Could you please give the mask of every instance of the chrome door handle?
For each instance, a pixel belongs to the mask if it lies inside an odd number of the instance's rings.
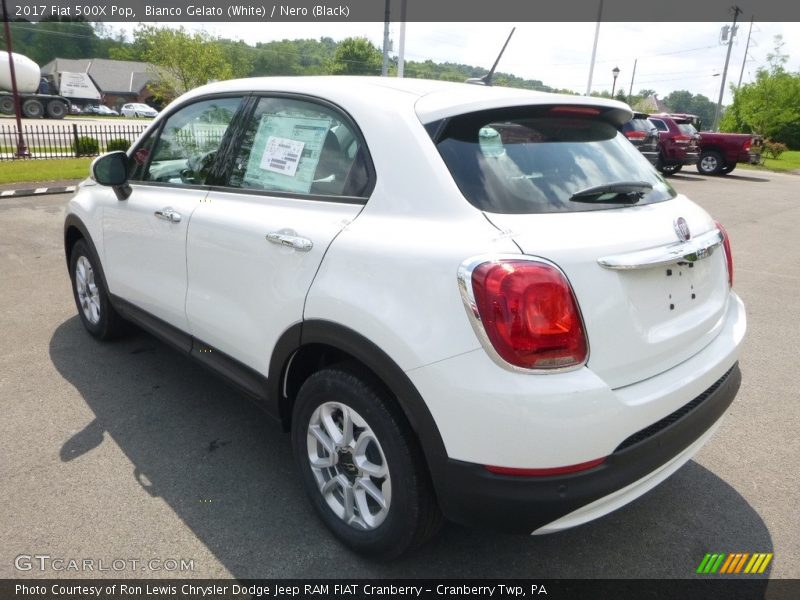
[[[160,210],[156,210],[154,213],[156,217],[162,219],[167,220],[173,223],[179,223],[182,218],[181,214],[176,211],[170,207],[167,207]]]
[[[302,251],[308,251],[312,249],[313,245],[312,241],[306,238],[301,237],[282,232],[267,233],[266,237],[267,241],[279,245],[290,247]]]

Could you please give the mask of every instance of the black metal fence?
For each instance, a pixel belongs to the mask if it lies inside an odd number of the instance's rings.
[[[147,128],[147,124],[118,124],[114,123],[89,125],[74,123],[67,123],[56,125],[34,125],[24,124],[22,128],[23,137],[29,152],[28,158],[38,159],[51,158],[65,158],[85,156],[95,156],[111,150],[124,150],[126,143],[130,144]],[[16,124],[8,125],[0,125],[0,160],[17,160],[18,134]]]

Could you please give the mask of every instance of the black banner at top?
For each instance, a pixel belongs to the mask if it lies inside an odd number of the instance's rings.
[[[594,22],[598,20],[609,22],[728,22],[731,18],[734,4],[741,10],[741,19],[769,22],[800,21],[800,2],[794,0],[488,0],[406,0],[406,22]],[[6,0],[10,20],[42,21],[55,18],[76,19],[97,22],[380,22],[385,20],[385,0],[68,0],[67,0]],[[390,0],[391,21],[399,21],[402,0]]]

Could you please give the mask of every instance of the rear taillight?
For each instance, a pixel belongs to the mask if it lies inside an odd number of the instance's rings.
[[[674,139],[675,143],[682,144],[688,144],[694,139],[690,136],[684,135],[678,135],[674,137]]]
[[[645,132],[639,131],[629,131],[624,133],[625,137],[631,140],[642,140],[646,139],[647,135]]]
[[[733,279],[734,267],[730,241],[730,239],[726,230],[718,221],[714,221],[717,228],[721,233],[723,237],[723,247],[726,258],[726,263],[729,285],[733,287]]]
[[[587,344],[583,324],[571,286],[561,271],[551,264],[531,260],[506,259],[484,262],[472,270],[471,279],[474,307],[484,332],[496,353],[506,362],[514,366],[529,369],[555,369],[581,365],[587,358]]]
[[[752,143],[752,139],[749,139],[744,142],[742,149],[743,152],[749,152],[751,148]]]

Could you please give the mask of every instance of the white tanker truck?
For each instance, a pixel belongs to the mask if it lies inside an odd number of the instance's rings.
[[[38,93],[41,81],[41,72],[39,67],[34,61],[23,55],[12,53],[15,69],[17,88],[20,98],[22,113],[26,118],[40,118],[46,116],[53,119],[62,119],[69,111],[70,101],[62,96],[45,93]],[[15,112],[8,52],[0,50],[0,113],[7,114],[12,114]]]

